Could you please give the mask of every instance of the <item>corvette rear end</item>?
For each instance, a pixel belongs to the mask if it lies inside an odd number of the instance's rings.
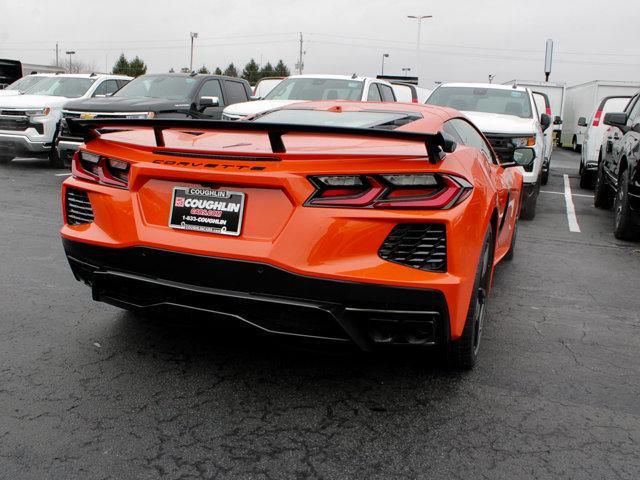
[[[62,192],[64,224],[61,232],[68,259],[76,278],[89,285],[94,299],[149,314],[159,310],[197,311],[234,319],[270,333],[354,343],[366,351],[384,345],[448,346],[463,334],[488,224],[499,222],[491,203],[495,198],[476,161],[464,162],[464,148],[458,148],[458,156],[446,152],[456,146],[441,133],[242,122],[152,121],[78,121],[73,127],[82,131],[88,142],[72,161],[73,176],[64,182]],[[516,198],[505,212],[515,225]],[[507,252],[500,244],[492,253],[491,262]]]

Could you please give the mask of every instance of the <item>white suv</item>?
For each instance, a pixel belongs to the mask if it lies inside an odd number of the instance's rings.
[[[249,102],[239,103],[229,106],[223,110],[223,119],[230,120],[240,120],[250,116],[262,113],[290,104],[314,100],[346,100],[384,102],[395,102],[396,98],[391,84],[387,81],[366,77],[335,75],[295,75],[286,78],[279,82],[263,99]]]
[[[53,147],[64,104],[72,98],[107,96],[113,93],[130,81],[131,77],[115,75],[77,74],[59,74],[42,80],[29,89],[29,94],[0,98],[0,161],[8,161],[19,155],[36,156],[48,156],[52,164],[58,166],[58,158]]]
[[[457,109],[464,113],[484,134],[503,162],[511,162],[514,149],[518,147],[532,147],[536,153],[533,164],[525,169],[521,167],[523,175],[523,196],[520,217],[528,221],[534,218],[540,186],[543,161],[547,156],[543,132],[551,123],[551,118],[545,113],[539,113],[532,92],[527,88],[478,83],[449,83],[439,85],[430,95],[426,103]]]

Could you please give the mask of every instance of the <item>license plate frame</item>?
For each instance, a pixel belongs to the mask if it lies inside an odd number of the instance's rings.
[[[187,187],[175,186],[172,191],[171,205],[168,224],[169,228],[231,236],[237,236],[241,235],[245,204],[246,194],[242,192],[220,189],[214,189],[203,187]]]

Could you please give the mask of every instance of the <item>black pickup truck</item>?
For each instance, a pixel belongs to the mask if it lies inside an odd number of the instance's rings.
[[[74,153],[82,143],[82,139],[70,136],[66,123],[67,118],[176,118],[221,119],[223,107],[236,103],[250,101],[252,94],[251,87],[246,80],[232,77],[195,74],[151,74],[138,77],[112,95],[71,101],[65,104],[58,137],[56,141],[59,157],[65,165],[69,166]]]

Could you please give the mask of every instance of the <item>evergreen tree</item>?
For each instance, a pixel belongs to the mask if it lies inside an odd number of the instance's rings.
[[[172,67],[169,71],[169,73],[175,73],[175,69]]]
[[[224,74],[224,75],[232,77],[238,77],[238,73],[236,68],[233,63],[230,63],[228,67],[225,69]]]
[[[221,67],[216,67],[215,72],[214,70],[215,75],[222,75],[223,73],[221,69],[219,68]]]
[[[268,62],[260,69],[259,74],[260,78],[267,77],[271,77],[275,76],[275,71],[273,67],[270,63],[271,62]]]
[[[259,80],[260,76],[260,70],[258,65],[253,58],[245,65],[241,77],[249,81],[250,84],[255,84]]]
[[[210,72],[204,64],[198,71],[197,73],[202,74],[210,74]]]
[[[280,59],[277,64],[274,70],[274,76],[282,77],[286,77],[290,75],[290,73],[289,69],[284,63],[282,59]]]
[[[129,71],[128,75],[136,77],[146,74],[147,70],[147,66],[142,59],[137,56],[129,63]]]
[[[112,74],[129,75],[130,64],[122,52],[118,59],[114,65],[112,70]]]

